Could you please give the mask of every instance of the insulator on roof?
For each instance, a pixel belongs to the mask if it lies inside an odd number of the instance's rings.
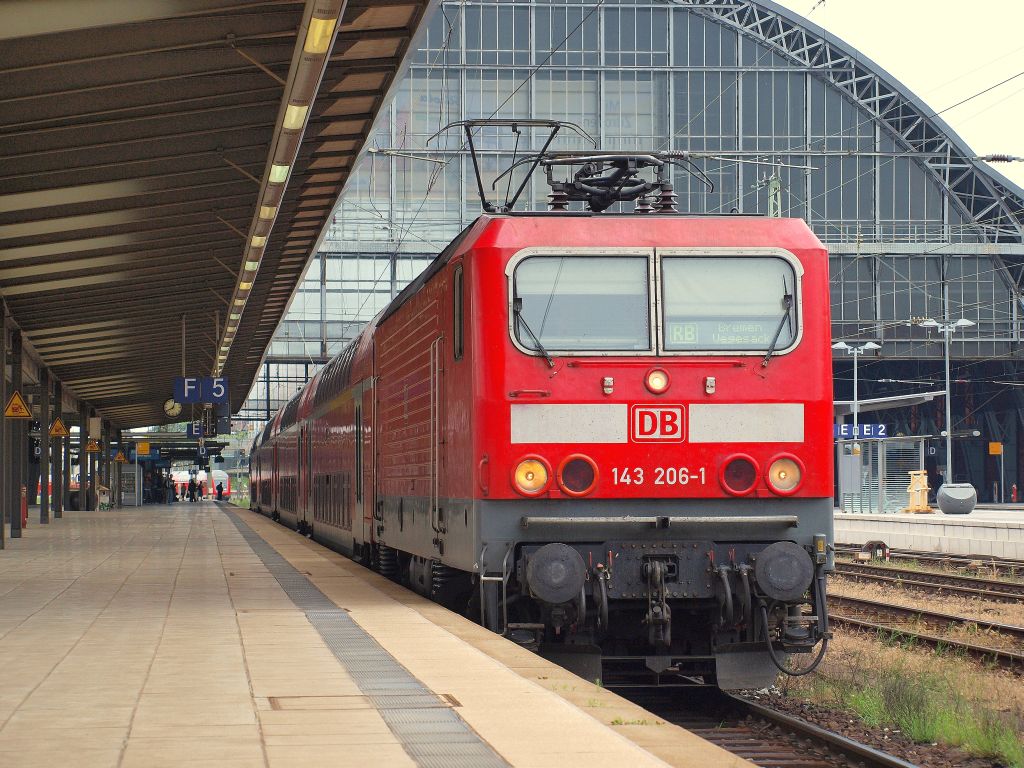
[[[1024,157],[1014,156],[1007,154],[990,154],[988,155],[980,156],[975,159],[987,162],[1020,162],[1024,161]]]

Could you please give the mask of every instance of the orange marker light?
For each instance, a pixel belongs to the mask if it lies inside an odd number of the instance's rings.
[[[539,457],[526,457],[518,463],[513,474],[513,481],[516,488],[520,493],[529,496],[539,495],[545,491],[549,485],[551,474],[546,462]]]
[[[770,488],[776,493],[783,495],[793,494],[799,487],[802,481],[803,470],[797,459],[790,456],[780,456],[771,462],[766,473],[766,480]]]

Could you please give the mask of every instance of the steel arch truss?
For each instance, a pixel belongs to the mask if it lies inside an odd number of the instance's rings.
[[[987,174],[961,142],[951,137],[948,127],[932,113],[915,97],[891,84],[892,78],[866,67],[856,53],[801,25],[787,14],[751,0],[675,0],[676,4],[729,26],[799,64],[844,93],[905,146],[937,179],[970,220],[980,225],[978,236],[982,241],[1020,243],[1024,238],[1024,201],[1019,190],[1012,189]]]

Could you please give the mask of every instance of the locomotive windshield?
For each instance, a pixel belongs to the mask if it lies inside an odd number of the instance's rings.
[[[516,266],[513,285],[515,304],[518,308],[514,313],[514,331],[521,346],[534,351],[544,351],[537,347],[563,351],[649,351],[651,347],[649,308],[649,264],[648,257],[574,256],[538,256],[526,258]]]
[[[796,284],[796,276],[789,262],[777,257],[709,257],[665,256],[661,263],[664,348],[669,351],[706,350],[752,351],[783,350],[795,343],[797,332],[795,310],[791,306]]]

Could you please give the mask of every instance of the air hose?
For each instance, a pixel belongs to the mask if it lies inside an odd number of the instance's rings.
[[[718,567],[718,573],[721,579],[723,586],[725,605],[725,612],[724,619],[727,624],[731,624],[734,620],[734,609],[732,592],[728,577],[728,568],[724,565]]]
[[[782,662],[778,657],[771,640],[768,630],[768,615],[767,608],[764,602],[760,601],[760,608],[765,634],[766,643],[769,656],[773,664],[782,672],[790,676],[796,677],[808,674],[816,669],[820,664],[823,659],[827,649],[829,641],[828,636],[822,638],[821,647],[815,659],[810,665],[803,669],[796,671],[786,668]]]

